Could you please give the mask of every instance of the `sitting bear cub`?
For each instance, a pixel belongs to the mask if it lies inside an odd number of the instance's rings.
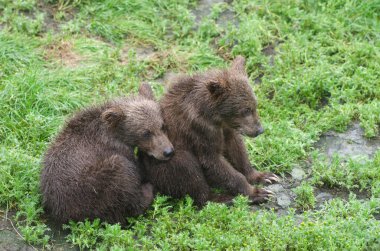
[[[197,205],[203,206],[210,198],[210,187],[223,188],[233,195],[242,194],[248,196],[252,202],[260,203],[266,201],[273,193],[265,189],[255,187],[250,184],[258,182],[269,183],[278,181],[278,177],[272,173],[258,172],[251,166],[242,136],[256,137],[263,132],[258,115],[256,98],[249,84],[247,74],[245,70],[245,59],[239,56],[233,62],[231,67],[227,69],[209,71],[191,76],[183,76],[176,79],[160,102],[169,138],[177,151],[171,160],[164,162],[153,158],[142,152],[139,157],[144,167],[148,181],[161,193],[179,198],[189,194]]]
[[[160,107],[153,99],[153,93],[148,85],[142,85],[139,90],[140,95],[121,98],[112,100],[102,105],[85,109],[77,113],[66,125],[48,149],[43,161],[43,169],[41,175],[41,187],[43,198],[43,203],[48,213],[59,223],[65,223],[71,220],[80,221],[97,218],[110,223],[126,223],[125,217],[141,214],[149,207],[153,199],[153,187],[150,183],[142,184],[141,171],[134,154],[135,147],[156,159],[163,160],[168,160],[174,153],[173,147],[163,130],[164,126]]]

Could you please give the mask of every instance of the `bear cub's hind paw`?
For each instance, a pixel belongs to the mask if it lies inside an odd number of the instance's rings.
[[[152,202],[154,198],[154,190],[153,186],[149,183],[146,183],[142,185],[142,191],[144,199],[150,203],[148,204],[152,203]]]

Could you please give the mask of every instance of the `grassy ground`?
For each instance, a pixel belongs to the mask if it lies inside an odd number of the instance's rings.
[[[198,16],[205,11],[192,12],[199,4],[192,0],[106,0],[102,1],[76,0],[0,0],[0,205],[5,210],[16,211],[15,220],[20,232],[28,243],[47,248],[53,248],[50,230],[44,219],[38,187],[41,156],[67,116],[81,107],[112,97],[134,92],[141,81],[151,81],[158,97],[165,90],[159,82],[169,72],[191,72],[228,64],[233,57],[240,54],[247,58],[247,69],[259,99],[259,110],[267,133],[254,140],[246,140],[252,162],[261,170],[270,170],[284,175],[295,166],[310,162],[311,178],[303,183],[295,190],[298,206],[303,212],[292,210],[285,217],[268,210],[251,211],[245,198],[237,197],[233,206],[211,203],[201,210],[195,210],[190,199],[175,201],[159,196],[147,215],[131,220],[131,226],[127,229],[98,222],[72,223],[65,227],[69,230],[67,241],[81,248],[97,248],[101,250],[150,249],[298,250],[380,250],[380,222],[373,217],[380,209],[380,151],[370,160],[362,161],[335,159],[331,163],[321,160],[313,146],[323,133],[330,130],[345,131],[352,121],[359,121],[368,138],[379,136],[380,112],[380,1],[334,0],[319,1],[295,0],[252,1],[246,0],[215,4],[206,16]],[[338,198],[327,203],[318,211],[311,210],[315,201],[313,189],[323,186],[364,190],[368,195],[367,200],[359,200],[352,195],[347,202]],[[229,22],[220,22],[225,13],[235,18]]]

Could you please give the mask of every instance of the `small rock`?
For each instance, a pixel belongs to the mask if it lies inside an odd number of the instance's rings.
[[[379,221],[380,221],[380,213],[377,213],[373,214],[375,219]]]
[[[278,195],[277,196],[277,203],[280,207],[285,208],[289,207],[291,203],[291,200],[289,196],[283,193]]]
[[[329,200],[333,199],[333,195],[332,195],[328,193],[323,192],[321,193],[316,196],[316,200],[321,203],[322,203]]]
[[[265,188],[275,193],[283,192],[285,190],[283,186],[280,184],[272,184],[274,185],[270,185]]]
[[[293,169],[291,172],[291,175],[293,179],[297,180],[301,180],[305,178],[306,176],[306,174],[304,170],[298,167],[294,168]]]

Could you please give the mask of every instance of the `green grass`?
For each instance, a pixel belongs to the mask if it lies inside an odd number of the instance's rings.
[[[379,170],[380,164],[380,152],[379,150],[372,160],[366,161],[360,160],[353,160],[345,161],[337,156],[334,157],[331,163],[315,159],[312,167],[313,173],[313,183],[314,183],[331,187],[340,187],[348,189],[357,189],[371,191],[371,188],[376,190],[376,184],[378,184],[380,179],[380,174]],[[376,192],[372,195],[379,197]]]
[[[337,199],[326,204],[322,210],[305,212],[300,217],[294,213],[281,217],[264,210],[251,212],[244,198],[238,198],[232,207],[212,203],[200,211],[194,209],[190,200],[172,201],[159,196],[147,215],[131,220],[131,227],[126,229],[98,222],[70,223],[68,241],[82,248],[92,248],[122,250],[126,247],[140,249],[183,249],[312,250],[375,250],[379,248],[380,223],[373,216],[380,204],[380,174],[379,151],[372,160],[362,161],[335,159],[330,163],[314,156],[314,144],[321,134],[329,130],[345,131],[350,123],[358,120],[368,138],[379,136],[380,114],[380,1],[331,1],[281,0],[267,1],[234,1],[230,4],[216,4],[197,26],[192,10],[197,7],[197,1],[187,0],[170,1],[108,0],[100,1],[78,0],[0,0],[0,170],[0,207],[16,211],[16,221],[21,233],[29,243],[52,248],[51,233],[43,219],[39,186],[40,159],[48,144],[71,113],[82,107],[112,97],[135,92],[141,81],[151,81],[158,97],[164,92],[157,80],[169,72],[190,72],[224,66],[235,56],[241,54],[247,58],[247,68],[251,81],[262,75],[260,84],[252,84],[259,99],[259,111],[267,133],[254,140],[246,139],[251,161],[261,170],[270,170],[283,175],[294,167],[313,158],[311,180],[298,188],[299,207],[313,208],[312,186],[318,186],[365,190],[372,198],[364,202],[353,197],[347,202]],[[224,10],[231,11],[237,21],[221,25],[217,20]],[[263,48],[276,43],[274,65],[263,52]],[[141,47],[153,48],[148,57],[138,55]]]
[[[229,207],[223,204],[209,204],[200,211],[194,209],[191,199],[187,198],[174,205],[161,196],[155,202],[152,209],[146,216],[135,219],[129,230],[122,230],[119,225],[100,224],[99,221],[70,224],[71,233],[67,238],[82,248],[97,248],[101,250],[124,250],[130,248],[149,250],[251,250],[329,250],[333,249],[342,250],[354,249],[361,250],[365,249],[374,250],[379,247],[380,225],[374,220],[372,215],[376,206],[376,201],[362,203],[353,198],[347,203],[337,200],[332,201],[324,207],[321,211],[305,213],[297,217],[292,209],[287,216],[279,217],[271,211],[262,211],[250,212],[246,197],[237,197],[233,206]]]

